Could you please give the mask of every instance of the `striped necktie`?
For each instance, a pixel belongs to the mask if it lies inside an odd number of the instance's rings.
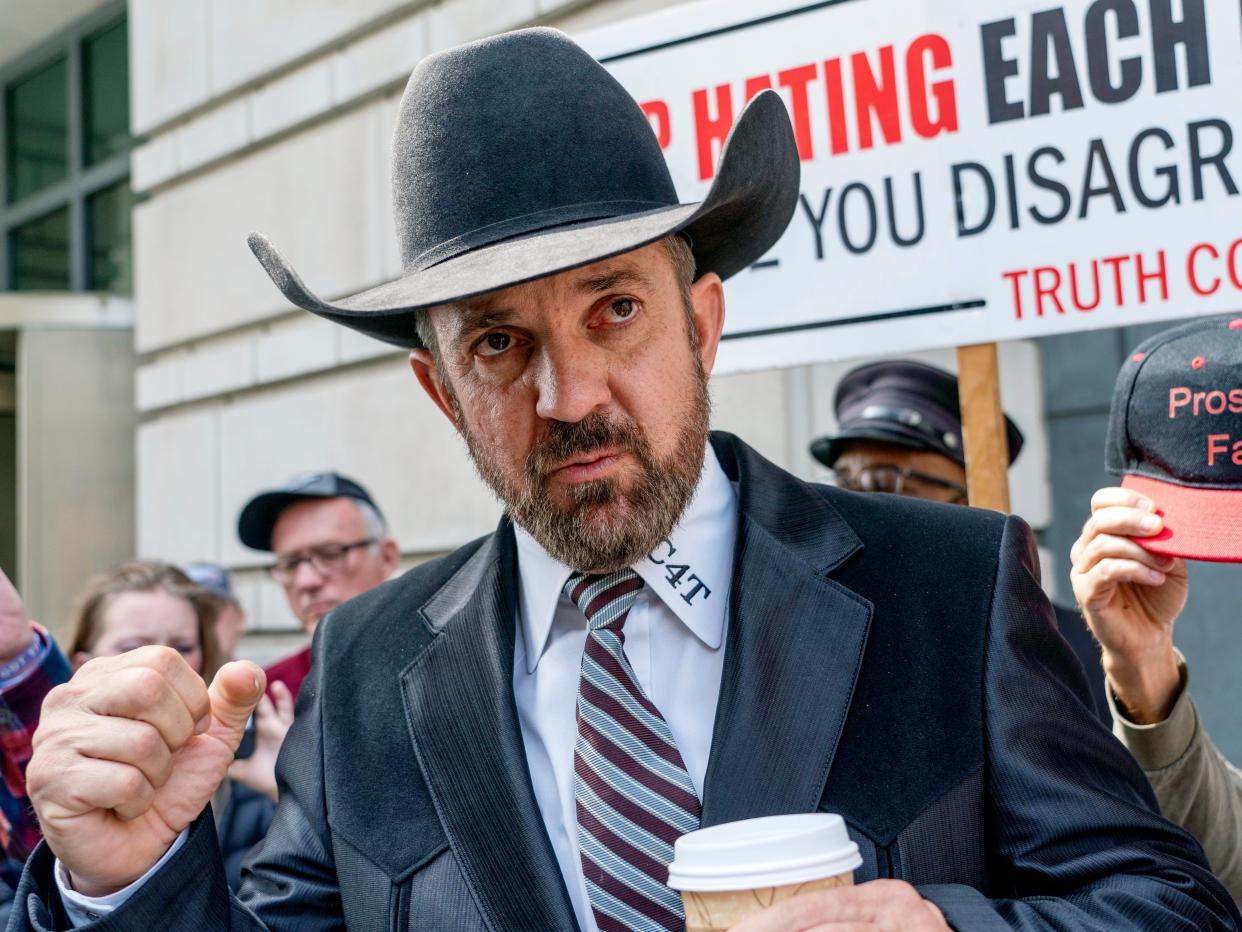
[[[574,574],[563,590],[587,617],[589,631],[582,662],[577,707],[578,734],[575,749],[575,795],[581,863],[594,916],[601,932],[684,929],[684,915],[679,893],[666,886],[676,838],[699,827],[700,802],[666,720],[642,690],[624,653],[623,623],[644,582],[629,568],[605,576]]]

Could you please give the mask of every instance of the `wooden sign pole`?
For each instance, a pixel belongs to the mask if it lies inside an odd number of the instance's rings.
[[[997,348],[995,342],[959,347],[957,351],[960,402],[969,504],[1008,513],[1010,509],[1008,477],[1008,445],[1000,394]]]

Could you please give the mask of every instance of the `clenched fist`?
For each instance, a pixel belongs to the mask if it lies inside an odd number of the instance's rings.
[[[47,842],[69,872],[74,889],[88,896],[106,895],[133,882],[158,861],[184,829],[199,815],[228,771],[249,715],[263,694],[265,679],[261,669],[245,660],[223,666],[209,687],[174,649],[150,645],[113,657],[100,657],[86,663],[69,682],[53,690],[46,698],[27,771],[28,790]]]

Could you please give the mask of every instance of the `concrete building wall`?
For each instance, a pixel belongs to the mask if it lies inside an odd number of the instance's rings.
[[[87,578],[134,555],[134,372],[131,335],[128,329],[44,328],[29,325],[18,333],[16,426],[18,580],[29,615],[45,624],[63,642],[69,633],[68,622],[76,596]]]
[[[0,567],[12,580],[17,578],[17,484],[16,409],[17,403],[15,370],[16,354],[16,333],[12,331],[0,331]]]
[[[400,273],[389,195],[390,142],[398,102],[411,67],[429,52],[521,24],[553,24],[573,33],[669,5],[648,0],[591,0],[587,2],[448,0],[429,4],[375,0],[356,4],[263,2],[131,0],[131,106],[135,131],[149,137],[133,154],[133,184],[146,198],[135,210],[137,401],[142,420],[138,437],[138,550],[148,555],[219,560],[235,568],[244,603],[261,631],[294,630],[280,592],[261,572],[266,556],[247,551],[235,540],[235,514],[250,493],[306,469],[333,467],[352,473],[370,487],[391,519],[407,559],[413,562],[445,551],[493,527],[500,509],[478,482],[444,419],[422,398],[402,354],[288,307],[245,247],[248,232],[264,231],[323,295],[337,296],[377,284]],[[831,393],[841,365],[723,377],[714,382],[715,425],[735,431],[775,461],[808,478],[824,476],[805,451],[811,436],[832,428]],[[1009,390],[1033,441],[1016,507],[1037,524],[1050,512],[1041,436],[1041,396]],[[1038,384],[1037,353],[1029,346],[1004,349],[1005,368],[1015,386]],[[251,646],[265,651],[280,643],[268,638]]]
[[[16,429],[15,407],[6,407],[0,403],[0,568],[13,577],[17,576],[17,566]],[[0,395],[8,391],[8,398],[15,398],[12,375],[7,378],[0,376]]]
[[[263,633],[247,641],[254,656],[279,653],[297,638],[282,596],[261,570],[265,557],[242,549],[235,538],[235,512],[251,491],[308,468],[337,467],[368,482],[388,513],[408,564],[438,554],[491,527],[500,511],[471,473],[458,440],[420,395],[401,353],[288,308],[245,248],[246,233],[262,230],[329,298],[380,283],[399,272],[388,191],[390,138],[398,100],[409,71],[424,55],[452,44],[520,25],[544,23],[577,32],[669,5],[653,0],[443,0],[439,2],[275,0],[242,4],[227,0],[130,0],[133,129],[147,138],[133,156],[133,183],[145,199],[135,212],[138,373],[138,550],[144,554],[220,560],[235,568],[242,597]],[[1091,334],[1001,348],[1002,398],[1028,439],[1012,475],[1014,509],[1041,531],[1046,587],[1068,602],[1068,550],[1087,512],[1090,491],[1109,480],[1102,472],[1102,444],[1112,380],[1124,352],[1138,333]],[[805,451],[810,437],[833,428],[831,396],[844,364],[723,377],[713,383],[716,425],[737,432],[774,461],[809,479],[826,476]],[[1192,661],[1208,724],[1235,757],[1242,757],[1242,717],[1235,713],[1233,674],[1242,660],[1236,639],[1222,622],[1236,585],[1227,568],[1195,567],[1193,600],[1178,635]],[[951,352],[922,357],[953,368]]]
[[[439,412],[424,401],[401,353],[288,308],[249,253],[244,237],[261,229],[302,268],[313,270],[314,288],[331,296],[365,288],[399,273],[389,193],[389,152],[397,102],[411,67],[431,51],[502,29],[534,22],[588,25],[658,5],[653,3],[443,2],[298,3],[136,2],[130,4],[132,113],[135,131],[150,137],[134,154],[134,186],[147,197],[135,211],[136,344],[141,357],[135,397],[143,420],[138,431],[137,550],[145,555],[222,561],[235,569],[240,596],[260,630],[293,632],[295,626],[281,594],[261,570],[267,556],[243,549],[235,537],[236,512],[251,493],[307,469],[334,467],[363,479],[383,505],[408,562],[440,553],[493,528],[500,509],[474,476],[461,444]],[[775,405],[780,376],[758,378]],[[754,411],[763,392],[742,391]]]

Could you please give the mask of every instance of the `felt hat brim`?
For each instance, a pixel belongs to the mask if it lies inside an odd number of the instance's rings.
[[[388,343],[407,348],[420,347],[413,315],[430,307],[456,302],[607,259],[643,247],[676,232],[688,235],[699,275],[714,271],[724,280],[761,258],[779,239],[796,209],[801,167],[789,117],[779,94],[768,90],[756,96],[740,115],[722,153],[716,176],[703,202],[660,207],[636,213],[607,216],[607,205],[600,205],[602,216],[553,226],[481,247],[334,302],[317,297],[263,234],[251,233],[248,245],[281,293],[292,303],[325,318]]]
[[[255,496],[245,506],[239,516],[238,523],[238,537],[245,546],[256,550],[269,551],[273,549],[271,541],[273,529],[282,512],[292,504],[310,497],[318,498],[323,496],[308,496],[290,492],[274,491]]]
[[[882,424],[875,424],[848,429],[836,435],[817,438],[810,444],[810,451],[813,457],[823,465],[831,469],[851,441],[872,441],[886,443],[917,450],[931,450],[932,446],[925,437],[911,430],[886,422]]]

